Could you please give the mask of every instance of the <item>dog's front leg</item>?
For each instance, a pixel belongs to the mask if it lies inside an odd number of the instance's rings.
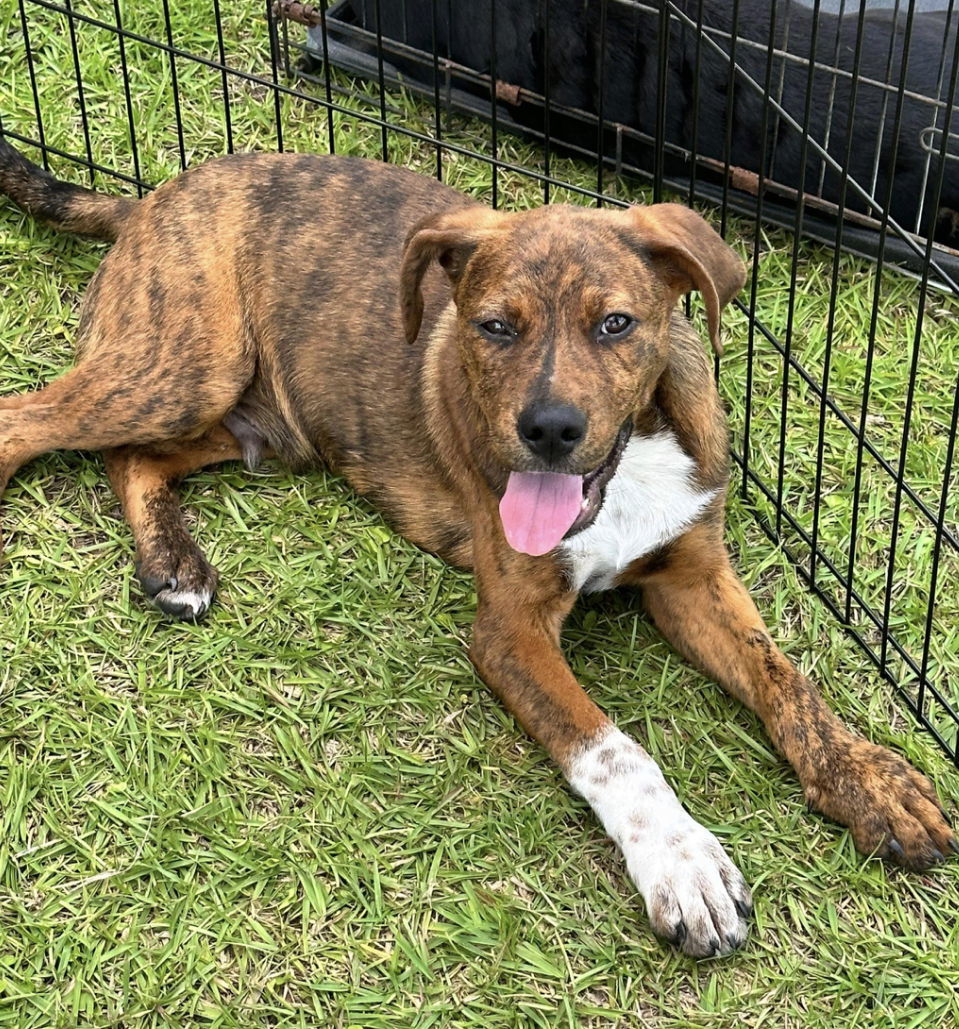
[[[676,543],[650,574],[635,576],[635,582],[642,587],[647,608],[666,639],[760,716],[773,743],[795,768],[810,805],[850,829],[857,848],[865,854],[877,853],[911,869],[922,869],[940,861],[952,850],[959,850],[931,782],[901,757],[850,732],[829,708],[812,683],[801,674],[772,641],[757,610],[729,564],[726,551],[708,526],[693,530]]]
[[[572,787],[588,801],[608,833],[623,852],[631,878],[643,896],[654,931],[695,957],[727,953],[744,941],[751,902],[746,884],[716,838],[686,813],[651,757],[607,718],[576,681],[559,648],[559,629],[575,598],[564,587],[557,571],[544,570],[550,562],[511,557],[499,560],[496,574],[485,574],[477,567],[479,606],[470,655],[481,675],[531,735],[541,742],[565,774]]]

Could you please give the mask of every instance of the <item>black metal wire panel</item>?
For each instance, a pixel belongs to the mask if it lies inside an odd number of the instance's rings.
[[[590,46],[605,56],[618,77],[624,76],[620,46],[641,40],[643,74],[630,82],[633,98],[605,103],[610,74],[596,73],[594,87],[558,88],[565,100],[551,99],[547,111],[546,93],[563,85],[563,72],[535,60],[514,60],[528,42],[506,45],[511,57],[501,72],[520,81],[503,83],[487,38],[479,43],[462,27],[503,8],[540,11],[538,33],[545,36],[546,13],[555,6],[560,23],[583,6],[560,0],[483,4],[452,6],[439,41],[448,102],[591,157],[603,151],[612,164],[647,173],[656,198],[664,183],[680,189],[699,174],[699,187],[689,191],[750,212],[753,207],[728,189],[731,183],[768,194],[766,218],[792,228],[796,198],[804,196],[798,223],[807,235],[833,244],[837,208],[847,206],[843,247],[873,256],[879,251],[919,274],[926,262],[924,246],[913,235],[931,224],[943,246],[934,251],[934,271],[952,284],[959,268],[959,235],[950,204],[959,204],[959,187],[947,176],[944,191],[935,187],[940,165],[959,161],[959,135],[951,125],[950,85],[955,66],[956,17],[950,8],[914,18],[905,16],[906,3],[875,11],[840,3],[838,16],[827,12],[821,0],[771,2],[764,0],[690,0],[650,3],[639,0],[595,0],[593,26],[577,23],[574,31],[591,32]],[[377,13],[366,0],[338,0],[330,9],[326,52],[337,63],[361,74],[374,51],[386,81],[419,91],[434,82],[432,40],[423,29],[428,0],[395,0],[383,11],[388,33],[371,31]],[[714,93],[718,87],[736,117],[725,120],[725,135],[711,126],[716,120]],[[502,111],[486,102],[496,83],[516,90]],[[651,103],[633,100],[646,95],[664,98],[650,113]],[[542,122],[551,113],[555,128],[547,135]],[[605,10],[620,14],[607,31]],[[322,46],[316,27],[310,34],[314,50]],[[734,30],[742,6],[744,27]]]
[[[537,183],[545,202],[560,196],[594,204],[663,196],[714,205],[715,221],[752,254],[752,275],[732,322],[746,338],[745,353],[725,363],[719,380],[732,410],[738,486],[761,524],[947,753],[959,763],[959,692],[948,677],[956,668],[953,583],[959,570],[959,504],[951,488],[959,407],[958,371],[928,351],[929,326],[954,317],[959,278],[957,255],[916,229],[948,234],[951,190],[959,187],[955,114],[958,10],[943,0],[933,34],[918,4],[894,3],[885,48],[877,45],[872,12],[845,0],[769,3],[756,19],[757,0],[642,3],[637,0],[595,0],[588,42],[596,67],[595,90],[580,107],[553,55],[568,44],[567,3],[530,0],[525,5],[536,29],[523,43],[546,73],[530,85],[515,83],[516,3],[448,0],[350,0],[291,8],[312,27],[273,17],[266,0],[251,15],[262,28],[262,47],[254,60],[234,56],[230,31],[239,11],[211,0],[208,38],[181,41],[175,5],[94,4],[73,0],[18,0],[22,48],[14,91],[25,101],[16,118],[0,110],[0,130],[16,142],[87,168],[91,182],[103,174],[142,191],[155,184],[158,148],[183,167],[217,152],[301,144],[308,117],[313,149],[342,146],[351,124],[374,126],[383,159],[400,159],[407,144],[423,147],[438,178],[449,177],[450,162],[468,161],[489,171],[482,185],[491,203],[508,203],[515,182]],[[83,66],[92,38],[115,53],[116,91],[125,98],[126,146],[105,152]],[[169,73],[158,96],[168,128],[159,142],[146,131],[129,87],[145,48],[162,56]],[[639,25],[645,65],[641,108],[631,120],[607,63],[635,60]],[[471,66],[457,50],[455,10],[488,19],[470,43],[486,41],[488,58]],[[190,112],[191,90],[216,89],[221,116],[214,125],[197,123]],[[70,38],[71,67],[46,67],[42,40],[51,32]],[[75,108],[73,135],[46,130],[45,113],[65,96]],[[851,270],[870,277],[865,308],[850,313],[844,284]],[[889,306],[908,303],[915,312],[904,339],[886,336]],[[912,214],[905,218],[898,172],[911,145]],[[244,129],[249,104],[272,113],[269,137]],[[753,167],[743,170],[742,107],[754,121]],[[808,292],[828,298],[823,324],[808,324]],[[847,130],[867,96],[872,136]],[[428,118],[410,119],[403,98],[413,92],[428,106]],[[901,392],[887,396],[890,359],[903,367]],[[873,270],[849,264],[848,251],[873,255]],[[774,252],[786,274],[770,282],[768,265]],[[537,151],[515,149],[515,133],[537,142]],[[907,265],[915,281],[888,274],[892,263]],[[485,130],[463,122],[464,111],[486,120]],[[935,417],[926,410],[931,389],[939,393]],[[813,413],[798,437],[796,412]],[[677,80],[676,47],[681,38],[684,64]],[[909,73],[922,58],[921,82]],[[771,238],[769,224],[791,230]]]

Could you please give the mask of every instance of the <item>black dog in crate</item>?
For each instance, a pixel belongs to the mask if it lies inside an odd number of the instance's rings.
[[[937,198],[943,131],[959,132],[959,116],[947,125],[954,98],[950,90],[959,13],[921,12],[911,17],[881,8],[835,16],[792,1],[740,0],[737,16],[727,0],[682,0],[664,5],[633,0],[485,0],[351,0],[342,11],[361,26],[422,51],[444,57],[527,91],[548,95],[552,106],[549,128],[554,140],[596,151],[597,129],[581,118],[562,114],[562,108],[575,108],[634,129],[666,146],[665,171],[688,174],[688,163],[667,145],[722,163],[728,154],[730,164],[837,204],[843,196],[843,167],[848,173],[845,206],[880,218],[884,206],[903,229],[933,235],[941,242],[959,246],[959,154],[947,155],[941,193]],[[652,170],[659,144],[627,137],[619,141],[625,161]],[[542,108],[522,101],[510,112],[518,122],[543,130]],[[422,79],[432,73],[432,63],[389,58],[406,74]],[[667,67],[660,71],[660,38],[663,24],[668,25]],[[788,117],[763,100],[768,63],[769,94]],[[809,142],[803,163],[803,134],[789,119],[808,127]],[[617,144],[609,131],[603,145],[608,156]],[[662,135],[656,136],[659,104],[664,103]],[[735,74],[729,71],[735,35]]]

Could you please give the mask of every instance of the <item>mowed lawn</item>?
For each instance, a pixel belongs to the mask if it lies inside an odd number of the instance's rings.
[[[142,600],[132,574],[132,542],[96,455],[61,453],[35,460],[12,481],[0,513],[0,1026],[15,1027],[530,1027],[944,1027],[959,1024],[959,860],[928,874],[909,876],[857,855],[846,832],[807,811],[793,773],[773,752],[756,719],[677,658],[639,614],[636,597],[610,593],[578,605],[565,644],[576,675],[622,728],[646,742],[691,813],[720,837],[755,890],[756,918],[746,948],[729,959],[696,964],[655,940],[613,845],[548,760],[478,681],[464,654],[476,599],[470,578],[406,543],[335,477],[232,466],[191,478],[183,495],[198,540],[223,574],[218,603],[202,625],[168,623]],[[740,569],[781,643],[858,731],[900,750],[935,779],[949,808],[959,802],[959,776],[761,529],[738,493],[731,501],[728,537]],[[76,42],[95,161],[131,176],[130,119],[139,142],[139,175],[158,183],[181,167],[171,77],[177,75],[186,159],[192,164],[227,149],[221,73],[127,39],[129,110],[115,34],[78,24]],[[0,393],[36,388],[69,367],[80,296],[106,248],[40,227],[0,201]],[[934,292],[926,300],[907,476],[926,500],[937,503],[959,342],[955,300]],[[895,459],[920,294],[914,281],[883,273],[869,428],[877,449]],[[60,14],[25,2],[46,141],[70,153],[85,153],[71,35]],[[843,257],[832,344],[834,397],[855,412],[863,382],[864,346],[876,281],[870,264]],[[743,296],[777,333],[788,322],[793,240],[734,219],[729,236],[744,256],[760,260],[756,288]],[[821,377],[828,334],[831,250],[804,244],[799,248],[793,350]],[[900,532],[892,621],[909,647],[922,644],[931,554],[929,531],[906,508]],[[801,521],[812,516],[819,403],[794,380],[788,387],[784,496]],[[857,588],[882,603],[893,494],[886,475],[868,466],[861,500]],[[0,10],[0,117],[3,129],[35,137],[37,128],[19,9]],[[839,425],[824,424],[822,545],[848,555],[855,451]],[[773,483],[779,459],[782,359],[756,337],[750,460]],[[264,85],[230,78],[231,132],[237,149],[275,149],[277,105]],[[271,78],[263,4],[238,0],[222,12],[230,65]],[[738,309],[727,317],[722,383],[738,442],[743,436],[748,318]],[[956,698],[954,557],[946,558],[930,667]],[[284,147],[321,153],[331,146],[326,112],[302,100],[278,101]],[[217,59],[213,5],[187,0],[172,6],[175,45]],[[381,156],[381,130],[340,112],[332,125],[337,152]],[[443,160],[446,180],[483,199],[492,192],[489,165],[458,155]],[[400,91],[386,97],[388,121],[431,132],[433,110]],[[499,174],[500,202],[518,208],[542,202],[543,187],[518,173]],[[390,133],[389,159],[432,174],[436,150]],[[128,30],[165,40],[161,5],[120,5]],[[485,125],[452,118],[444,132],[462,145],[489,149]],[[504,136],[500,153],[516,164],[542,167],[536,148]],[[556,157],[553,170],[567,182],[593,185],[593,169]],[[616,197],[643,200],[636,182],[608,180]],[[379,113],[379,98],[338,100],[348,109]],[[103,4],[74,0],[75,11],[112,20]],[[86,183],[84,170],[57,158],[56,173]],[[99,175],[101,188],[129,188]]]

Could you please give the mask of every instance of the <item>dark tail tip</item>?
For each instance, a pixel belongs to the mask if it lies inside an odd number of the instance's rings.
[[[0,136],[0,190],[28,213],[63,230],[107,240],[114,240],[136,201],[130,198],[114,197],[59,180],[25,157]]]

